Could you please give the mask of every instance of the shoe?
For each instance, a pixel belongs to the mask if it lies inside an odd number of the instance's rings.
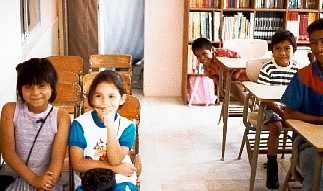
[[[267,176],[266,185],[268,189],[275,189],[279,188],[278,171],[277,157],[276,155],[272,156],[267,155],[267,161],[268,159],[267,166]]]

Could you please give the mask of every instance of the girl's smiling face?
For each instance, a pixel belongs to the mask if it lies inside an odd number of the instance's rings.
[[[124,99],[122,95],[120,93],[117,87],[112,83],[103,82],[99,84],[98,84],[96,88],[92,97],[92,103],[95,109],[96,109],[102,112],[117,112],[119,106],[123,104],[124,103]]]
[[[51,87],[49,83],[44,82],[40,84],[30,85],[23,85],[22,88],[22,95],[24,100],[28,107],[28,108],[31,112],[38,113],[42,112],[43,111],[47,108],[52,91]]]

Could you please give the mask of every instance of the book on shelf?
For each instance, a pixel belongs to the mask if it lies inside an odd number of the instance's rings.
[[[244,38],[248,39],[253,38],[253,32],[252,30],[253,26],[251,26],[249,19],[245,16],[244,16],[242,12],[237,12],[237,14],[233,16],[224,16],[223,19],[223,23],[222,30],[221,34],[222,40],[235,39]],[[254,18],[254,13],[250,13],[250,20],[253,20]]]
[[[299,36],[300,24],[299,25],[300,21],[300,17],[298,13],[299,12],[288,12],[287,14],[286,29],[293,33],[296,39],[298,40]]]
[[[221,32],[220,28],[221,24],[221,13],[219,12],[213,12],[213,25],[214,29],[213,27],[214,30],[213,35],[214,33],[213,40],[213,41],[218,42],[220,41]]]
[[[259,8],[275,9],[283,9],[283,6],[284,0],[256,0],[255,4],[257,5],[254,7]]]
[[[255,39],[260,39],[271,40],[272,37],[275,32],[283,26],[283,21],[282,17],[283,17],[282,13],[276,12],[256,12],[255,22],[254,27],[254,35],[253,35]]]
[[[316,7],[316,0],[289,0],[288,3],[288,8],[293,9],[315,9]]]
[[[215,5],[213,5],[213,0],[190,0],[190,7],[193,8],[211,8]]]
[[[224,6],[222,7],[227,8],[250,8],[250,0],[224,0],[223,2]]]
[[[204,71],[203,64],[199,63],[198,59],[197,58],[193,53],[191,47],[191,45],[188,45],[188,49],[187,70],[187,74],[204,74]]]
[[[286,29],[290,30],[295,36],[297,40],[308,40],[307,28],[309,24],[311,24],[315,19],[316,21],[316,13],[311,12],[307,13],[289,12],[288,12],[287,16],[287,20]]]
[[[189,41],[193,41],[194,39],[199,38],[201,37],[206,38],[212,41],[213,39],[213,32],[212,27],[213,23],[212,12],[189,12],[189,23],[188,27]]]

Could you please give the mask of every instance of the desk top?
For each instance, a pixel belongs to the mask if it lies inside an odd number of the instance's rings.
[[[269,101],[267,102],[275,101],[279,101],[281,98],[287,86],[271,86],[267,85],[259,84],[255,82],[249,81],[243,81],[242,83],[248,90],[250,92],[255,96],[261,101]]]
[[[246,68],[247,59],[239,58],[235,58],[221,57],[217,57],[217,58],[223,65],[225,67],[229,69],[242,69]]]
[[[322,139],[323,131],[323,125],[316,125],[308,123],[306,123],[300,120],[289,119],[285,121],[300,134],[310,143],[315,147],[321,152],[323,152],[323,137]]]

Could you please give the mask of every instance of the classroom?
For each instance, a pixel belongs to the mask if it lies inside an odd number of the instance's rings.
[[[87,183],[95,189],[122,191],[199,191],[323,190],[323,170],[322,166],[323,148],[322,136],[323,130],[323,0],[122,0],[97,0],[79,1],[57,0],[20,0],[0,2],[1,43],[0,86],[0,190],[91,190]],[[89,179],[93,176],[105,176],[106,181]],[[99,128],[95,133],[91,132],[92,126]],[[8,166],[11,175],[5,173]],[[52,129],[40,131],[43,127]]]

